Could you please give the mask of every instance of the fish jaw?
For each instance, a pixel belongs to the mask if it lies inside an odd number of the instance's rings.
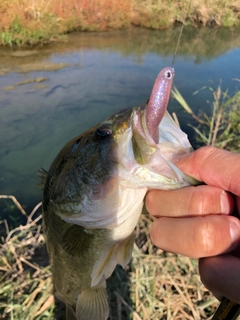
[[[108,193],[105,198],[93,199],[89,194],[85,194],[81,202],[68,202],[64,204],[60,204],[52,203],[53,207],[51,208],[65,221],[72,224],[80,225],[87,229],[96,229],[98,228],[115,229],[124,223],[130,217],[134,215],[135,209],[141,207],[137,215],[137,218],[134,227],[130,227],[130,231],[126,230],[127,234],[133,230],[139,218],[143,204],[143,199],[147,191],[147,187],[136,188],[132,187],[128,187],[124,184],[120,183],[113,192]],[[121,240],[126,234],[122,234],[118,239],[114,235],[112,240]]]
[[[173,163],[174,156],[188,154],[193,150],[188,140],[187,136],[180,128],[166,110],[163,118],[158,127],[159,139],[156,144],[150,135],[146,125],[146,107],[141,107],[136,109],[132,118],[132,124],[130,129],[124,133],[118,143],[119,174],[122,185],[138,188],[146,187],[148,189],[164,189],[166,190],[175,189],[189,185],[194,185],[199,184],[199,182],[185,174]]]

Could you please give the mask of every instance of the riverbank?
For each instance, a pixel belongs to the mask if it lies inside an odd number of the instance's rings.
[[[87,31],[101,31],[124,28],[131,26],[139,26],[154,29],[168,28],[184,21],[186,25],[215,27],[213,26],[233,27],[240,26],[240,9],[236,1],[226,0],[219,0],[205,1],[192,0],[189,9],[189,0],[184,0],[180,2],[169,0],[81,0],[71,0],[67,1],[59,0],[2,0],[0,4],[0,45],[6,45],[37,44],[62,39],[64,35],[74,30]]]

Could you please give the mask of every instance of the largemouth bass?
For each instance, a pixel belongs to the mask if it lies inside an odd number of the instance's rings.
[[[174,68],[164,68],[159,74],[155,83],[149,102],[136,107],[117,112],[101,123],[67,143],[54,160],[47,174],[44,190],[43,201],[43,226],[48,251],[50,256],[54,287],[57,297],[65,303],[67,308],[68,319],[87,320],[106,320],[109,315],[109,310],[106,289],[106,279],[110,277],[118,263],[124,267],[130,262],[134,241],[133,232],[142,210],[144,197],[149,189],[177,189],[197,182],[179,170],[171,160],[174,155],[192,152],[192,148],[186,136],[173,120],[166,110],[168,103],[174,75]]]

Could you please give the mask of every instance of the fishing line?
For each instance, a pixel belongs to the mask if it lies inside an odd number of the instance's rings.
[[[181,38],[183,30],[185,23],[186,20],[189,14],[192,0],[189,0],[187,12],[185,18],[184,18],[181,26],[179,35],[178,40],[177,42],[175,51],[173,57],[172,62],[172,66],[173,68],[174,64],[177,53]]]

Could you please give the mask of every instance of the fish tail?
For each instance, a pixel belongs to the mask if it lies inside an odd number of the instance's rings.
[[[77,320],[88,320],[92,319],[103,320],[107,320],[109,315],[109,308],[107,299],[107,295],[106,288],[102,286],[84,290],[79,294],[76,307],[76,314]]]

